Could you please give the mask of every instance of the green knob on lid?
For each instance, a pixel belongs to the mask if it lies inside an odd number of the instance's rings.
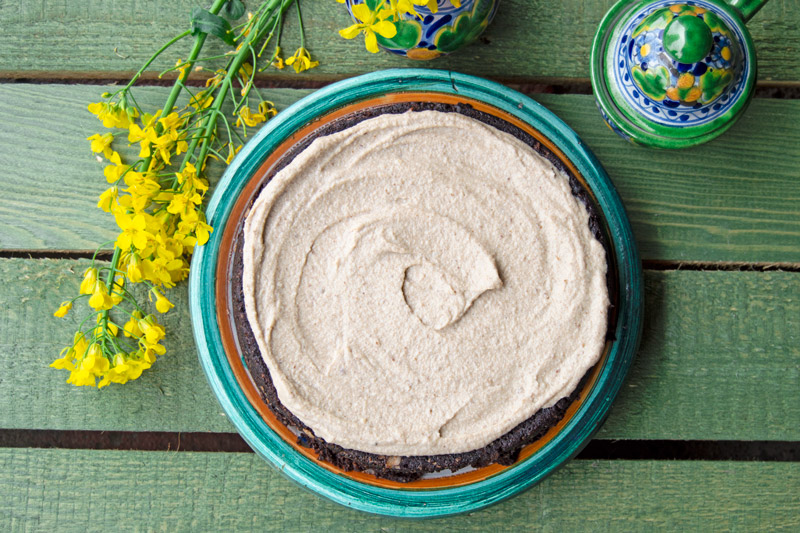
[[[663,36],[663,45],[668,54],[676,60],[682,63],[694,63],[703,59],[711,51],[713,44],[712,32],[708,26],[701,18],[691,15],[685,15],[674,18],[666,27]]]

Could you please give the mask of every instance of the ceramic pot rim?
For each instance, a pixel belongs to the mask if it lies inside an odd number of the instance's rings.
[[[579,452],[604,420],[630,366],[640,337],[642,317],[642,273],[638,253],[624,207],[602,166],[572,130],[553,114],[531,99],[502,85],[479,78],[440,70],[393,69],[360,76],[330,85],[300,100],[271,120],[243,149],[226,171],[216,189],[207,209],[208,222],[217,229],[207,244],[195,250],[189,279],[190,306],[193,329],[201,363],[212,389],[232,423],[255,451],[291,479],[314,492],[346,506],[370,512],[394,516],[421,517],[442,516],[472,511],[503,500],[534,484]],[[619,276],[620,306],[614,341],[596,382],[575,415],[554,438],[529,457],[495,475],[468,485],[428,490],[398,490],[365,484],[336,474],[303,457],[266,425],[239,388],[223,350],[216,314],[215,277],[222,231],[241,190],[270,153],[287,138],[317,117],[350,103],[381,95],[406,91],[443,93],[471,98],[495,107],[525,122],[548,138],[573,164],[586,181],[606,222]]]

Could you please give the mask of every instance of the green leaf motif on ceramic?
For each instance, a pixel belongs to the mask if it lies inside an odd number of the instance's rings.
[[[658,101],[663,101],[666,95],[666,91],[670,80],[669,72],[666,67],[661,66],[644,71],[638,66],[634,66],[632,72],[634,80],[643,93],[652,99]]]
[[[660,9],[655,11],[646,17],[636,28],[632,35],[634,38],[644,31],[647,31],[651,29],[664,29],[668,23],[672,20],[672,12],[668,9]]]
[[[419,43],[422,33],[421,25],[417,21],[409,20],[402,20],[394,23],[396,27],[397,31],[396,35],[391,38],[385,38],[376,33],[378,44],[386,48],[393,49],[407,49],[415,47]]]
[[[703,14],[703,18],[709,28],[713,32],[718,32],[730,38],[728,28],[725,24],[717,15],[710,11]]]
[[[434,39],[434,43],[440,51],[447,53],[452,52],[476,39],[480,35],[487,24],[487,20],[493,4],[491,0],[478,0],[475,4],[471,13],[467,12],[463,13],[457,17],[452,25],[445,26],[438,31]]]
[[[710,102],[717,98],[733,80],[733,74],[730,70],[724,69],[710,69],[700,78],[700,87],[702,90],[702,102]]]

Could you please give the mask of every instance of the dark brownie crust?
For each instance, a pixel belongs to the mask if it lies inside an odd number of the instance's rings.
[[[482,448],[464,453],[422,456],[387,456],[346,449],[315,436],[313,431],[289,411],[280,401],[247,319],[242,288],[242,250],[244,242],[243,231],[239,227],[233,248],[230,292],[233,325],[238,344],[249,372],[263,400],[281,423],[297,431],[299,444],[314,450],[320,459],[347,471],[360,471],[391,480],[403,482],[415,481],[425,474],[445,470],[456,471],[465,467],[481,467],[496,463],[509,466],[516,461],[521,449],[539,438],[562,418],[568,407],[578,396],[587,376],[571,395],[562,399],[551,407],[542,409],[504,435]],[[607,241],[597,209],[586,191],[575,177],[552,152],[527,133],[499,118],[477,110],[466,104],[410,102],[385,105],[363,110],[331,122],[300,141],[277,163],[265,183],[316,138],[346,129],[359,122],[386,113],[429,110],[460,113],[495,127],[512,135],[526,143],[568,176],[573,193],[587,208],[591,233],[603,244],[609,258]],[[612,303],[609,313],[608,336],[614,331],[615,314],[613,305],[616,285],[613,265],[609,260],[607,282]]]

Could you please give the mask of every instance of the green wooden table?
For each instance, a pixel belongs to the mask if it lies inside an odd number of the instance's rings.
[[[160,43],[184,29],[195,0],[72,2],[0,0],[0,369],[0,531],[105,530],[325,530],[330,531],[481,530],[800,529],[800,100],[800,18],[800,1],[772,0],[750,23],[759,56],[759,92],[746,116],[723,137],[702,147],[678,152],[651,151],[626,144],[605,128],[589,93],[587,56],[594,29],[613,0],[503,0],[499,14],[481,42],[429,65],[486,77],[517,86],[560,116],[583,137],[605,166],[626,204],[644,261],[647,305],[642,345],[633,369],[605,425],[583,454],[536,487],[504,503],[470,515],[417,523],[372,516],[345,509],[297,488],[246,449],[219,408],[201,372],[191,334],[185,285],[174,291],[176,308],[166,316],[168,354],[138,381],[101,390],[78,389],[64,383],[65,373],[47,368],[76,326],[76,317],[58,320],[51,317],[64,295],[76,293],[80,275],[97,244],[115,238],[113,219],[94,206],[106,184],[85,138],[101,128],[85,108],[111,83],[127,79]],[[359,42],[340,40],[335,31],[349,23],[345,11],[332,0],[304,2],[309,47],[321,67],[299,76],[283,70],[260,80],[264,95],[282,108],[329,81],[383,68],[421,66],[386,54],[368,55]],[[152,86],[140,90],[143,105],[160,105],[168,89],[152,82],[167,59],[146,76]],[[222,169],[213,167],[212,182]]]

